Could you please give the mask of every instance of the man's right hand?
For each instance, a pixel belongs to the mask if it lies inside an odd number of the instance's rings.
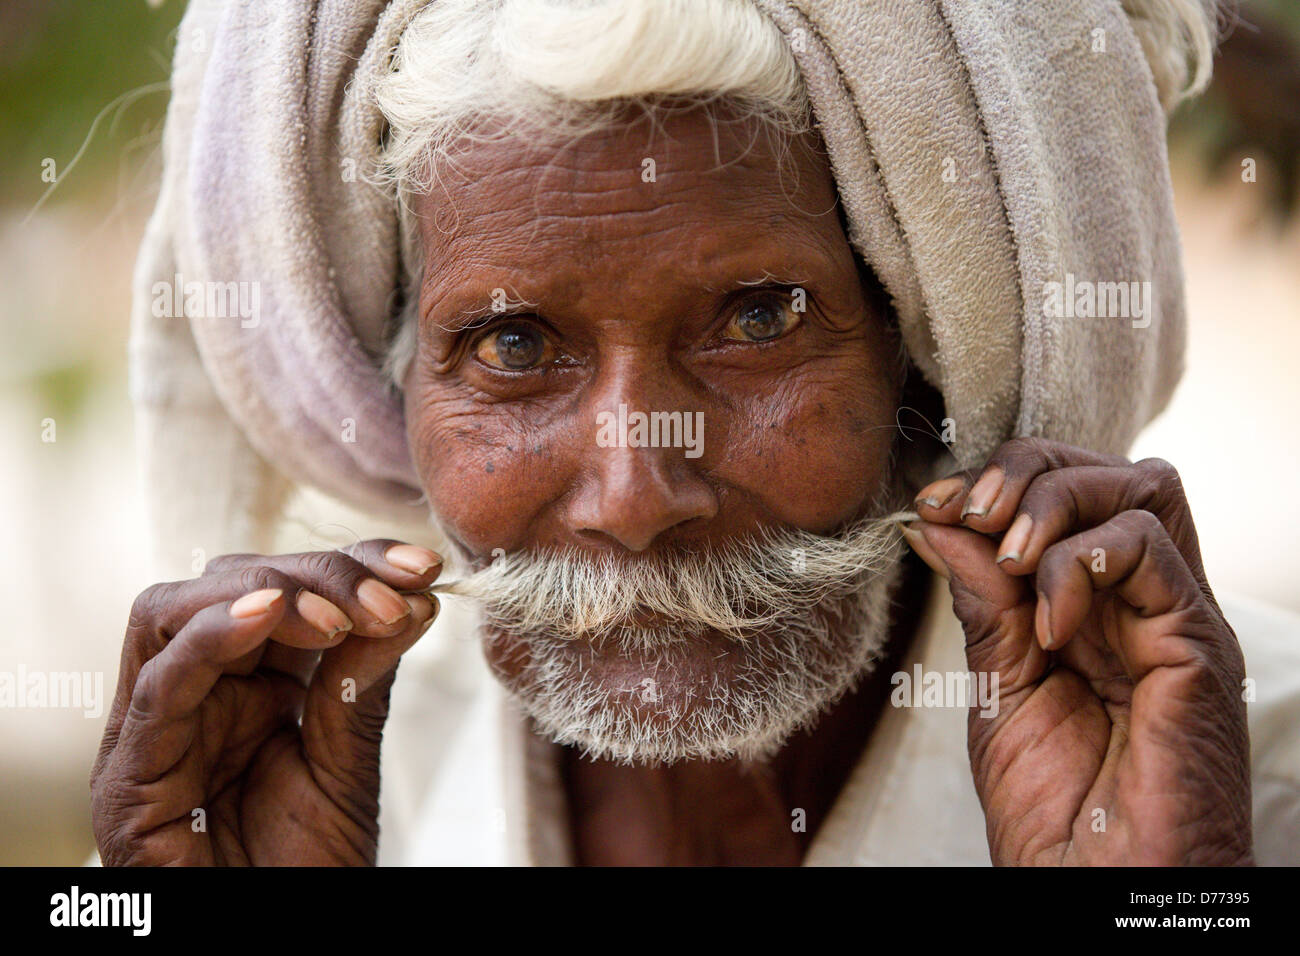
[[[427,596],[407,593],[427,589],[441,571],[441,558],[425,549],[388,540],[371,540],[343,552],[317,552],[285,556],[229,555],[211,561],[200,579],[154,585],[136,599],[126,633],[117,691],[91,780],[93,830],[104,865],[313,865],[374,864],[377,849],[380,741],[399,657],[427,630],[438,608]]]

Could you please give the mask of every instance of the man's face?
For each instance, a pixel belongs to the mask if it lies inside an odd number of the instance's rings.
[[[661,115],[653,138],[646,124],[624,125],[562,145],[510,141],[469,145],[418,206],[426,255],[417,354],[405,386],[409,442],[432,508],[456,547],[483,563],[495,554],[573,552],[581,567],[663,569],[785,528],[830,535],[878,505],[887,485],[899,389],[898,348],[881,305],[866,294],[837,212],[837,196],[827,162],[811,137],[781,145],[752,123],[713,123],[700,110]],[[506,627],[488,630],[485,652],[494,671],[550,731],[600,752],[664,758],[721,755],[736,746],[701,744],[702,738],[749,734],[718,707],[756,708],[733,689],[769,693],[765,675],[814,640],[827,668],[861,668],[861,634],[845,633],[861,626],[843,607],[823,609],[821,624],[778,641],[779,624],[740,640],[693,621],[687,594],[624,622],[621,641],[607,632],[545,637]],[[826,679],[812,674],[772,705],[787,712],[801,696],[826,697]],[[644,744],[694,720],[691,743]],[[637,737],[618,746],[598,738],[622,733]]]

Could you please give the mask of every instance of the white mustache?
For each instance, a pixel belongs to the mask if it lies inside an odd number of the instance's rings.
[[[836,535],[824,536],[797,529],[769,531],[747,541],[709,550],[633,562],[575,551],[506,554],[478,572],[458,580],[436,583],[429,592],[467,597],[481,603],[487,625],[503,631],[526,634],[548,634],[567,639],[609,637],[643,629],[633,620],[644,613],[668,620],[673,626],[699,631],[709,628],[740,641],[859,589],[868,580],[892,567],[901,544],[900,523],[918,518],[912,511],[899,511],[885,516],[860,520]]]

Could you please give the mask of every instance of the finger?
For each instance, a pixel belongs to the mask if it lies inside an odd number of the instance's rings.
[[[440,555],[429,549],[393,539],[370,539],[333,552],[310,552],[286,555],[230,554],[216,557],[205,566],[205,574],[227,571],[250,565],[267,564],[287,570],[311,554],[343,553],[361,563],[374,575],[397,590],[422,590],[431,585],[441,572],[443,561]]]
[[[344,553],[358,562],[391,587],[399,591],[418,591],[429,587],[441,573],[443,560],[436,552],[393,539],[371,539],[344,549]],[[314,648],[304,650],[272,644],[267,646],[253,666],[279,671],[293,678],[302,686],[306,688],[321,656]],[[221,556],[208,564],[206,574],[242,565],[257,566],[268,561],[276,562],[279,558],[250,554]],[[290,555],[286,557],[295,559],[302,556]]]
[[[1160,459],[1148,459],[1127,467],[1084,466],[1052,470],[1036,477],[1024,492],[998,551],[998,561],[1009,574],[1028,574],[1035,571],[1043,553],[1049,546],[1071,534],[1101,524],[1123,511],[1146,510],[1157,516],[1199,581],[1204,579],[1195,526],[1175,469]]]
[[[302,720],[304,748],[309,760],[326,769],[335,780],[368,786],[372,774],[377,783],[379,742],[388,711],[388,695],[400,658],[429,629],[438,611],[436,598],[417,594],[407,596],[412,612],[402,634],[380,641],[351,639],[324,653],[307,693]]]
[[[984,533],[1001,532],[1009,527],[1019,500],[1030,483],[1041,474],[1058,468],[1088,466],[1120,467],[1130,463],[1120,456],[1106,455],[1039,438],[1016,438],[1004,443],[980,469],[960,473],[927,486],[917,495],[916,508],[921,517],[934,523],[961,524]]]
[[[917,520],[903,526],[904,538],[918,555],[937,573],[949,580],[955,596],[959,591],[969,594],[980,603],[996,610],[1005,610],[1023,598],[1027,591],[1023,581],[1005,573],[996,563],[996,541],[967,529]]]
[[[443,562],[438,554],[428,549],[389,539],[371,539],[344,549],[347,554],[395,589],[410,591],[418,591],[429,587],[441,573]],[[303,687],[307,687],[319,661],[320,653],[275,645],[267,647],[257,666],[278,671],[292,677]]]
[[[1036,632],[1040,646],[1056,651],[1068,644],[1092,611],[1099,592],[1109,589],[1123,601],[1116,625],[1103,629],[1119,643],[1114,647],[1131,679],[1137,682],[1157,667],[1193,664],[1204,652],[1203,643],[1218,641],[1224,632],[1231,633],[1216,608],[1205,601],[1199,584],[1159,520],[1150,511],[1125,511],[1103,524],[1051,545],[1040,560],[1036,578],[1038,605]],[[1158,633],[1166,636],[1158,640],[1144,640],[1137,636]],[[1166,620],[1158,627],[1144,626],[1158,617]],[[1170,638],[1170,623],[1176,628]]]
[[[273,568],[299,581],[301,586],[321,596],[342,610],[351,623],[351,632],[371,637],[392,637],[404,632],[410,607],[393,586],[419,588],[426,587],[436,575],[439,565],[435,564],[419,574],[388,564],[383,554],[394,549],[365,548],[368,542],[358,546],[359,552],[372,563],[373,567],[342,551],[324,551],[282,555],[224,555],[210,561],[205,573],[226,574],[247,566],[249,561],[256,561],[255,566]],[[396,552],[395,560],[402,560],[407,552]]]
[[[919,491],[914,502],[914,509],[923,519],[933,523],[958,524],[960,520],[961,510],[970,489],[979,478],[982,469],[968,469],[950,475],[926,486]]]
[[[140,673],[147,663],[163,651],[197,614],[210,606],[228,604],[254,592],[276,590],[286,597],[270,641],[310,653],[338,643],[351,625],[346,615],[330,602],[303,589],[297,580],[275,569],[263,566],[250,566],[242,569],[192,580],[157,584],[143,591],[133,604],[120,660],[118,683],[100,751],[101,762],[114,747]],[[258,664],[265,647],[251,647],[244,656],[229,662],[229,673],[248,673]]]
[[[346,548],[345,552],[365,566],[374,574],[399,591],[421,591],[427,589],[439,576],[443,567],[443,558],[435,552],[426,548],[391,539],[369,539]]]
[[[140,595],[132,609],[127,638],[134,639],[146,656],[139,663],[151,658],[201,610],[212,605],[235,600],[256,590],[280,589],[287,597],[286,613],[275,639],[290,646],[318,649],[325,645],[321,637],[332,638],[338,632],[351,629],[352,623],[342,610],[316,593],[303,594],[307,589],[300,579],[269,565],[251,565],[195,579],[155,585]]]
[[[194,729],[191,718],[230,665],[267,641],[288,610],[283,590],[269,589],[250,593],[237,600],[208,607],[197,613],[165,647],[142,667],[134,683],[128,706],[120,726],[115,757],[128,753],[133,779],[140,781],[154,780],[182,758],[190,743]]]

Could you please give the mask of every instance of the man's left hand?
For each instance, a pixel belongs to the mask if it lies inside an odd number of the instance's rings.
[[[1194,526],[1179,477],[1169,464],[1153,458],[1136,463],[1038,439],[1017,439],[1004,444],[983,468],[938,481],[920,491],[908,540],[933,569],[949,578],[955,613],[964,627],[969,670],[998,675],[996,717],[970,713],[968,742],[975,783],[984,811],[994,864],[1225,865],[1253,863],[1248,740],[1242,652],[1206,581]]]

